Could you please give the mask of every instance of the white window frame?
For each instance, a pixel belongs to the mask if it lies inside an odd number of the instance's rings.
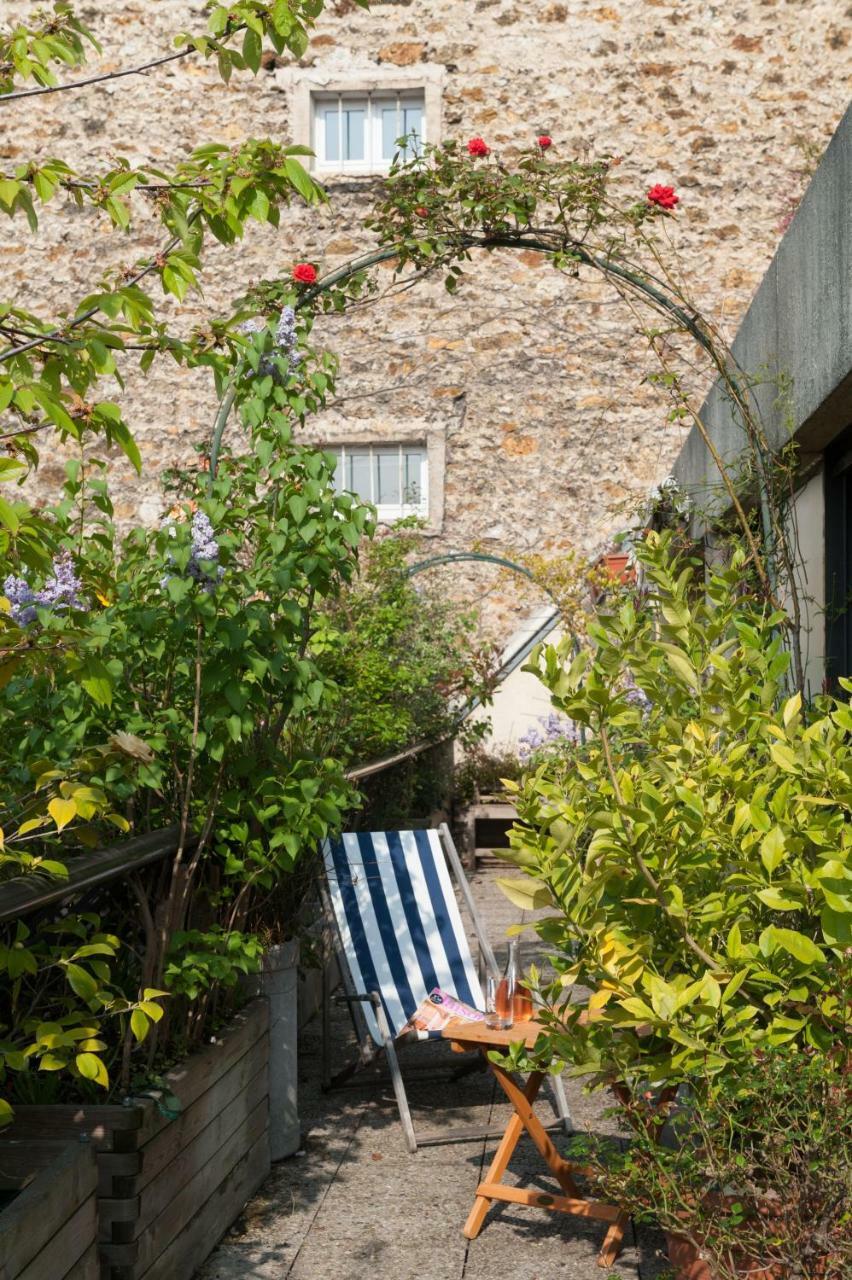
[[[429,518],[429,451],[426,441],[408,441],[369,443],[339,443],[329,447],[329,451],[335,454],[338,459],[338,472],[345,479],[347,455],[368,455],[370,475],[370,494],[357,494],[363,501],[370,502],[376,509],[378,521],[385,523],[415,515],[425,519]],[[421,458],[421,497],[418,504],[402,501],[398,504],[379,504],[376,500],[376,490],[377,472],[376,455],[394,448],[398,455],[398,484],[400,496],[404,495],[404,453],[420,452]],[[352,492],[341,483],[336,486],[343,492]]]
[[[425,87],[404,90],[315,92],[311,94],[312,135],[311,145],[316,157],[316,170],[322,173],[387,173],[392,163],[393,156],[383,157],[382,108],[389,104],[395,104],[397,120],[396,140],[403,136],[402,111],[418,107],[421,113],[421,128],[418,141],[422,145],[427,139],[426,96]],[[364,136],[364,156],[356,159],[343,159],[343,103],[363,105],[365,113]],[[326,109],[337,104],[337,159],[329,159],[326,129]]]
[[[434,63],[421,63],[405,67],[373,62],[355,63],[345,69],[319,62],[310,68],[280,67],[274,73],[276,87],[287,94],[290,115],[289,132],[292,142],[314,149],[314,99],[321,95],[343,94],[364,98],[370,94],[378,96],[399,94],[403,98],[423,96],[422,137],[435,143],[443,136],[442,93],[446,72],[444,67]],[[357,175],[368,177],[372,172],[363,165],[340,170],[339,164],[322,167],[315,157],[305,160],[309,168],[325,181],[333,182],[336,176],[345,180]],[[379,174],[388,170],[386,163],[378,170]]]

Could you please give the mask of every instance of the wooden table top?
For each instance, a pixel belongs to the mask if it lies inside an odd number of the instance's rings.
[[[516,1023],[510,1028],[488,1028],[484,1022],[474,1022],[461,1019],[454,1019],[441,1030],[441,1036],[456,1043],[495,1048],[506,1047],[513,1043],[523,1042],[527,1048],[532,1048],[544,1028],[542,1024],[535,1019]]]

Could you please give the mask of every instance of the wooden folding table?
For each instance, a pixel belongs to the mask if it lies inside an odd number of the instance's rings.
[[[510,1073],[486,1057],[489,1050],[506,1050],[510,1044],[522,1042],[531,1049],[544,1027],[534,1020],[517,1024],[506,1030],[489,1028],[484,1023],[453,1020],[441,1032],[457,1052],[481,1052],[494,1076],[514,1109],[485,1178],[476,1189],[474,1203],[463,1230],[466,1237],[473,1240],[479,1233],[493,1201],[504,1201],[540,1207],[610,1223],[598,1260],[600,1267],[611,1267],[621,1248],[629,1216],[616,1206],[584,1198],[573,1177],[581,1168],[562,1158],[532,1108],[546,1074],[542,1071],[531,1072],[524,1087],[520,1086]],[[529,1135],[559,1185],[562,1195],[504,1185],[501,1181],[520,1138],[525,1130]]]

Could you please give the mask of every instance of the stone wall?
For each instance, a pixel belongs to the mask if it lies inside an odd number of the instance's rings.
[[[359,68],[378,85],[385,67],[442,67],[443,136],[481,135],[506,157],[546,129],[560,154],[609,152],[622,156],[618,182],[639,198],[652,182],[673,183],[682,195],[673,236],[694,296],[730,336],[735,330],[807,179],[808,157],[823,150],[845,107],[851,8],[842,0],[624,0],[606,5],[590,0],[375,0],[369,13],[341,0],[330,4],[301,66],[322,73]],[[320,321],[314,334],[341,355],[342,369],[332,418],[311,427],[312,438],[390,437],[417,424],[445,441],[444,514],[428,552],[472,547],[505,552],[572,545],[595,552],[621,520],[620,510],[666,473],[682,442],[656,392],[641,383],[649,361],[624,309],[599,280],[564,281],[531,252],[471,263],[465,288],[451,298],[437,279],[336,320]],[[291,70],[272,59],[257,79],[238,75],[228,88],[199,59],[187,59],[139,77],[20,103],[7,112],[2,147],[7,164],[32,154],[50,154],[102,166],[116,155],[167,165],[204,141],[267,135],[291,138]],[[279,230],[252,228],[237,251],[216,248],[209,254],[204,296],[166,307],[188,325],[225,310],[249,283],[307,258],[331,268],[366,246],[361,224],[377,192],[377,178],[329,182],[330,206],[309,214],[294,206]],[[92,286],[106,263],[128,263],[160,242],[155,225],[126,240],[108,233],[97,215],[49,208],[39,238],[21,247],[19,222],[3,237],[0,296],[12,295],[50,316]],[[123,397],[146,463],[140,480],[119,462],[115,492],[121,518],[157,518],[157,470],[184,460],[208,437],[216,406],[210,380],[163,360],[144,381],[131,370]],[[201,25],[200,5],[180,0],[103,0],[81,9],[103,40],[105,69],[165,52],[174,31]],[[473,573],[443,570],[448,589],[467,599],[486,597],[491,625],[504,635],[531,602],[484,568]],[[48,493],[60,479],[59,458],[44,458],[39,484]],[[27,13],[31,6],[6,0],[3,19]]]

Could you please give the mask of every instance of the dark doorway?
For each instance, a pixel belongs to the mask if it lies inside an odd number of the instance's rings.
[[[847,428],[825,454],[826,611],[826,671],[828,684],[832,691],[836,691],[838,677],[852,675],[852,428]]]

